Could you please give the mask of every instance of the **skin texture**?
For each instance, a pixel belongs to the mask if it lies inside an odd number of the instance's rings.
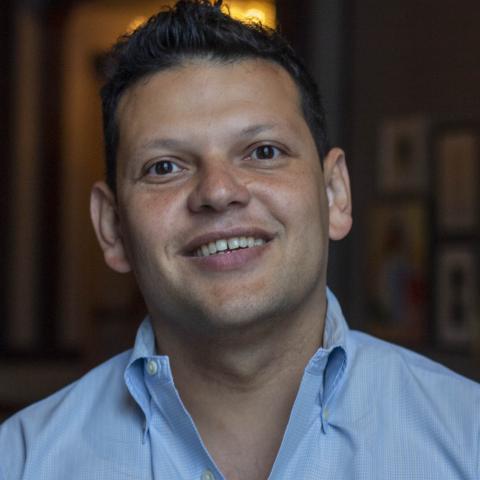
[[[144,78],[125,92],[117,112],[120,137],[118,153],[117,198],[102,181],[93,186],[91,206],[92,220],[108,266],[119,272],[134,271],[156,331],[158,351],[170,356],[175,383],[212,456],[228,479],[266,479],[276,456],[306,362],[321,344],[326,306],[325,291],[328,239],[342,239],[352,227],[349,179],[342,150],[332,149],[324,160],[323,172],[313,138],[300,109],[299,93],[292,79],[281,67],[262,60],[247,60],[226,64],[198,61]],[[228,254],[199,258],[192,253],[209,240],[249,234],[267,240],[265,245]]]

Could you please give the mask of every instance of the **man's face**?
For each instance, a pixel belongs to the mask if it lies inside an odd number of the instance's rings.
[[[298,91],[291,77],[279,66],[260,60],[246,60],[229,64],[199,61],[152,75],[127,90],[120,102],[117,113],[119,131],[116,224],[123,262],[134,270],[151,315],[155,321],[190,329],[217,329],[241,327],[253,322],[294,314],[322,300],[325,292],[329,215],[323,174],[314,141],[301,111]],[[109,261],[106,253],[107,262],[119,271],[118,263]]]

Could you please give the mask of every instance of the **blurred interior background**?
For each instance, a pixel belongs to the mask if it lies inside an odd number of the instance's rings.
[[[329,285],[339,297],[351,327],[367,331],[433,357],[466,376],[480,381],[479,228],[480,68],[478,57],[480,4],[476,0],[421,2],[410,0],[268,0],[262,1],[230,0],[231,15],[256,18],[271,25],[278,24],[310,68],[319,83],[326,106],[332,143],[345,148],[351,176],[354,206],[354,228],[349,238],[331,247]],[[103,176],[103,150],[98,90],[102,80],[103,54],[118,36],[132,30],[169,1],[155,0],[14,0],[3,2],[0,14],[0,141],[2,156],[0,227],[1,256],[0,291],[0,419],[68,383],[99,362],[131,346],[135,330],[145,312],[132,278],[111,273],[105,266],[89,222],[88,202],[91,183]]]

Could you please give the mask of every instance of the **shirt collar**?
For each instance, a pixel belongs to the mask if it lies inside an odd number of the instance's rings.
[[[150,397],[147,386],[144,380],[149,362],[154,361],[158,370],[158,374],[162,376],[165,383],[173,383],[168,357],[163,355],[161,356],[156,355],[155,336],[153,328],[149,317],[147,316],[138,328],[134,345],[130,358],[124,373],[124,381],[130,393],[142,410],[145,416],[144,433],[144,441],[149,428],[152,416]]]
[[[342,312],[341,308],[337,299],[330,289],[327,288],[327,310],[324,331],[323,349],[332,350],[335,347],[339,346],[346,350],[346,338],[349,329]]]
[[[327,309],[324,328],[323,345],[312,357],[305,370],[309,374],[317,376],[323,376],[323,380],[320,395],[321,404],[325,407],[333,397],[343,377],[347,363],[346,337],[349,329],[337,300],[333,293],[327,287]],[[148,315],[138,329],[134,346],[128,364],[124,373],[124,380],[129,391],[145,414],[145,436],[148,431],[151,419],[151,411],[150,396],[144,380],[145,372],[148,362],[154,360],[157,364],[163,382],[174,384],[167,355],[156,356],[155,335],[151,322]]]
[[[320,387],[320,402],[325,410],[333,398],[343,380],[347,364],[347,337],[349,329],[344,317],[340,306],[334,294],[327,287],[327,311],[325,321],[323,340],[323,345],[313,356],[307,366],[305,371],[311,375],[324,377]]]

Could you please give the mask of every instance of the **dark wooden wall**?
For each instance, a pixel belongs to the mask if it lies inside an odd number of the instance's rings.
[[[352,308],[355,318],[363,314],[364,277],[367,243],[367,226],[366,209],[373,195],[377,134],[377,128],[384,117],[416,113],[425,113],[435,121],[449,120],[480,119],[480,53],[480,3],[474,0],[439,0],[435,2],[408,0],[356,0],[351,15],[351,90],[350,161],[354,192],[355,222],[352,245],[354,261],[352,267],[354,292]]]
[[[5,319],[7,314],[6,303],[6,289],[8,274],[7,229],[9,224],[10,206],[9,200],[10,196],[11,154],[11,136],[12,132],[11,119],[11,103],[10,98],[12,78],[12,62],[14,58],[13,27],[12,20],[13,6],[11,1],[5,1],[0,10],[0,149],[1,153],[0,166],[0,240],[0,287],[0,351],[3,344],[5,323],[1,319]]]

